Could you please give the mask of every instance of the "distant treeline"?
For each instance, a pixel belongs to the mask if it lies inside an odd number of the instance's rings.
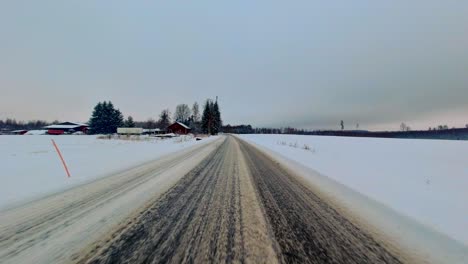
[[[226,133],[241,134],[304,134],[309,132],[311,132],[303,129],[297,129],[289,127],[285,128],[254,128],[250,125],[238,125],[232,126],[228,124],[228,125],[222,127],[222,132]]]
[[[158,128],[165,131],[172,122],[172,120],[183,123],[191,128],[191,132],[195,134],[201,133],[214,135],[219,133],[222,126],[221,110],[216,96],[216,100],[206,99],[202,110],[199,109],[199,104],[195,101],[191,109],[187,104],[181,104],[177,105],[172,119],[169,109],[162,110],[157,121],[151,117],[146,121],[135,121],[131,115],[125,119],[121,111],[110,101],[98,102],[95,106],[88,122],[90,134],[104,134],[115,133],[118,127],[141,127],[147,129],[154,129]],[[28,121],[26,122],[10,118],[4,120],[0,120],[0,133],[4,134],[16,130],[39,130],[51,124],[58,124],[59,121],[50,122],[39,120]]]
[[[55,121],[51,123],[46,121],[39,120],[23,121],[18,121],[15,119],[8,118],[4,120],[0,120],[0,130],[9,130],[7,131],[15,130],[30,130],[41,129],[44,127],[52,124],[59,123],[59,121]]]
[[[153,129],[158,128],[165,131],[172,122],[171,115],[169,109],[162,110],[158,120],[151,118],[146,121],[135,121],[132,116],[128,116],[126,120],[121,111],[113,105],[111,101],[98,102],[94,109],[92,115],[88,123],[90,134],[108,134],[115,133],[118,127],[141,127],[147,129]],[[207,99],[203,107],[203,111],[201,115],[198,103],[196,101],[191,108],[186,104],[180,104],[176,106],[173,120],[184,124],[191,128],[191,132],[195,134],[200,133],[215,135],[219,133],[222,126],[221,112],[219,107],[218,100]]]
[[[436,139],[459,140],[468,140],[468,128],[450,128],[452,129],[430,130],[423,130],[401,131],[379,131],[375,132],[367,131],[317,131],[307,132],[304,134],[311,135],[334,136],[361,137],[389,138],[403,138],[426,139]]]
[[[250,125],[234,125],[236,126],[227,125],[222,127],[222,131],[225,133],[242,134],[286,134],[307,135],[330,136],[359,137],[391,138],[404,138],[427,139],[437,139],[460,140],[468,140],[468,127],[464,128],[449,128],[446,126],[440,126],[435,129],[425,130],[394,131],[377,131],[355,130],[315,130],[297,129],[289,127],[283,128],[254,128]]]

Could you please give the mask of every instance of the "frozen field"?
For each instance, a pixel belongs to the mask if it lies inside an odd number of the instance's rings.
[[[0,200],[0,209],[4,208],[78,185],[100,177],[150,161],[167,154],[198,144],[203,144],[213,139],[211,138],[196,142],[193,138],[182,137],[163,140],[153,139],[145,141],[136,141],[97,139],[96,136],[0,136],[0,165],[1,169]],[[55,140],[61,151],[70,171],[72,177],[68,178],[61,162],[50,140]]]
[[[356,138],[288,135],[241,135],[242,138],[263,147],[312,169],[344,185],[434,229],[468,245],[468,142],[463,141],[389,139]]]

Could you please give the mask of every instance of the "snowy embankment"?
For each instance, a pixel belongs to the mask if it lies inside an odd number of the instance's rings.
[[[468,141],[463,141],[391,139],[357,138],[314,136],[282,135],[242,135],[241,138],[305,166],[374,200],[426,226],[468,245]]]
[[[180,137],[169,139],[161,139],[149,138],[139,141],[133,140],[99,139],[95,136],[68,136],[0,136],[0,165],[1,170],[0,199],[0,209],[3,209],[94,180],[95,179],[157,159],[163,156],[192,146],[196,144],[204,144],[214,139],[214,137],[198,141],[190,137]],[[55,140],[67,164],[71,174],[69,179],[60,160],[52,144],[51,139]]]

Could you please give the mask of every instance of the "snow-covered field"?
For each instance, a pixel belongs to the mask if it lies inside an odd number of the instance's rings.
[[[0,136],[0,166],[1,170],[0,199],[0,209],[9,207],[13,205],[66,189],[92,180],[101,177],[156,159],[160,157],[197,144],[204,144],[214,137],[198,141],[192,138],[181,137],[169,139],[151,139],[140,141],[98,139],[96,136],[26,136]],[[71,178],[67,177],[65,170],[50,140],[54,139],[61,151],[71,173]]]
[[[355,138],[314,136],[281,135],[242,135],[240,137],[316,171],[374,200],[384,204],[398,212],[468,245],[468,142],[464,141],[393,139]]]

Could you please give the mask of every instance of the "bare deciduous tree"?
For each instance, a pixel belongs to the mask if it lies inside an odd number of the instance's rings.
[[[191,115],[191,111],[188,105],[186,104],[180,104],[176,106],[176,107],[174,115],[174,120],[177,121],[182,122],[186,122],[189,120]]]
[[[155,129],[157,127],[157,123],[154,119],[150,118],[144,123],[143,128],[148,129]]]
[[[410,131],[411,129],[410,127],[403,122],[402,122],[400,126],[400,130],[403,131]]]
[[[192,107],[192,119],[193,119],[192,121],[196,123],[199,122],[200,122],[200,117],[199,106],[197,102],[195,102]]]

